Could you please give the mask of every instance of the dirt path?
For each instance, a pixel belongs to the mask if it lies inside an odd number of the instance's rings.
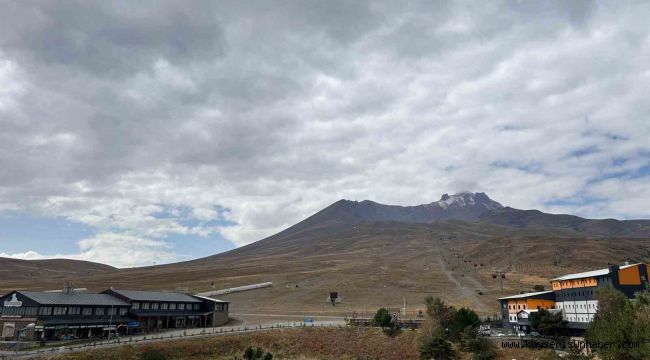
[[[445,274],[449,281],[453,283],[458,289],[462,297],[471,300],[476,310],[485,308],[479,297],[472,288],[469,288],[462,284],[454,275],[453,271],[448,269],[442,253],[442,250],[438,244],[439,254],[438,259],[442,272]],[[481,289],[483,288],[479,281],[470,275],[465,275],[465,279],[469,280],[476,288]]]

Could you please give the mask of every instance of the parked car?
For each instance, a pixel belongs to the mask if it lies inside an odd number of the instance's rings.
[[[539,337],[542,335],[538,332],[534,331],[529,334],[532,337]]]

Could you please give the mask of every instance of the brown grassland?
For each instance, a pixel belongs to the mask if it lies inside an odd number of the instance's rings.
[[[628,259],[650,262],[650,238],[595,238],[557,232],[521,230],[494,225],[452,222],[430,224],[380,223],[354,224],[328,224],[283,233],[226,253],[181,263],[130,269],[109,269],[78,274],[52,275],[17,271],[2,279],[0,293],[15,289],[58,289],[65,280],[71,280],[75,286],[99,292],[111,286],[129,289],[173,290],[177,287],[188,287],[190,292],[210,291],[212,281],[217,289],[271,281],[274,287],[264,289],[221,296],[225,300],[231,301],[231,313],[333,315],[348,315],[353,312],[368,314],[383,306],[399,309],[406,300],[407,310],[412,313],[423,308],[423,300],[427,295],[437,296],[456,307],[469,306],[485,316],[497,312],[497,297],[529,290],[536,284],[549,286],[549,279],[558,275],[601,268],[610,263],[620,263]],[[492,276],[494,270],[507,271],[503,293]],[[343,301],[334,308],[325,300],[330,291],[338,291]]]
[[[316,359],[343,360],[374,359],[391,360],[418,359],[417,331],[405,331],[394,337],[387,336],[378,329],[367,329],[363,330],[347,328],[340,329],[291,329],[243,335],[231,335],[197,339],[172,341],[83,352],[54,356],[58,360],[137,360],[144,350],[153,348],[161,352],[170,360],[229,360],[241,355],[248,346],[259,347],[272,353],[275,359],[296,359],[309,360]],[[497,359],[506,359],[531,360],[539,358],[540,352],[529,350],[500,350]],[[459,360],[469,359],[471,354],[460,352]]]

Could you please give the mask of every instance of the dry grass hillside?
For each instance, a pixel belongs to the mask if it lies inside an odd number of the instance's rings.
[[[609,262],[620,263],[628,259],[650,261],[650,238],[596,238],[561,230],[530,230],[483,223],[473,223],[450,220],[431,224],[387,222],[370,222],[350,223],[335,221],[296,226],[259,242],[222,254],[187,262],[151,267],[115,270],[111,269],[87,274],[63,274],[59,277],[39,276],[5,276],[0,284],[0,291],[18,288],[48,289],[59,286],[64,278],[72,280],[75,286],[99,290],[112,286],[124,288],[173,289],[178,286],[188,287],[192,292],[208,291],[212,282],[220,288],[270,281],[275,285],[270,288],[228,295],[220,298],[232,301],[231,311],[237,313],[310,314],[348,314],[354,311],[367,314],[380,306],[401,307],[405,299],[409,311],[417,311],[426,295],[438,296],[457,306],[470,306],[485,314],[494,314],[497,309],[496,297],[502,295],[498,282],[490,277],[494,270],[507,271],[505,285],[507,293],[529,290],[536,284],[548,285],[548,279],[559,274],[603,267]],[[335,309],[325,301],[329,291],[338,291],[343,301]]]
[[[41,282],[48,282],[52,281],[58,284],[56,287],[58,288],[63,278],[109,272],[116,269],[110,266],[93,262],[63,259],[39,260],[24,260],[0,257],[0,280],[13,282],[16,281],[20,284],[28,284],[32,281]]]

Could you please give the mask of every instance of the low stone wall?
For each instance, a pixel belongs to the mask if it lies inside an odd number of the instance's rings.
[[[224,324],[228,322],[229,319],[227,311],[223,311],[221,312],[215,312],[214,315],[214,326],[219,326]]]

